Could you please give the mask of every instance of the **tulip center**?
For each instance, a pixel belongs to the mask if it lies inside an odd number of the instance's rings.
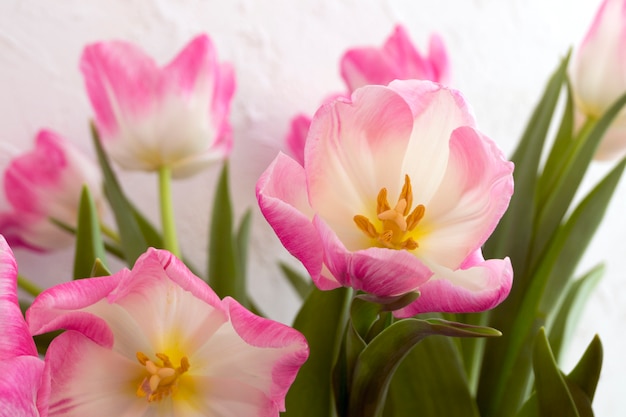
[[[365,216],[361,215],[355,215],[353,219],[357,227],[367,236],[373,239],[382,247],[393,249],[400,249],[413,250],[419,247],[418,243],[411,235],[418,224],[425,214],[425,205],[419,204],[411,211],[413,200],[413,194],[409,176],[405,174],[405,181],[401,192],[398,198],[396,205],[392,208],[389,203],[387,197],[387,188],[382,188],[379,192],[377,198],[377,217],[376,222],[378,227]]]
[[[180,366],[175,367],[168,356],[162,353],[155,353],[159,361],[153,361],[142,352],[137,352],[137,359],[145,368],[147,372],[146,376],[140,384],[136,392],[137,396],[142,397],[147,397],[148,402],[159,401],[165,397],[174,394],[178,387],[179,377],[189,369],[189,362],[187,357],[183,357],[180,362]],[[156,364],[160,361],[161,365]]]

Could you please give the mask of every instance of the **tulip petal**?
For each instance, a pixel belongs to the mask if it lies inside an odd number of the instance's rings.
[[[13,358],[0,360],[0,392],[0,417],[42,417],[46,415],[45,408],[47,407],[42,407],[41,414],[37,405],[39,390],[41,385],[44,362],[35,356],[18,356]],[[3,337],[8,334],[2,333]]]
[[[353,242],[362,242],[362,232],[354,225],[353,217],[358,214],[369,216],[375,214],[377,196],[381,188],[387,187],[390,195],[398,195],[404,178],[402,163],[411,132],[412,120],[410,109],[402,97],[387,88],[378,86],[366,86],[353,93],[351,104],[338,100],[321,108],[315,115],[311,125],[305,149],[305,165],[307,185],[311,206],[332,228],[348,248],[353,250],[361,247],[354,247]]]
[[[343,286],[347,286],[384,297],[399,295],[415,290],[421,284],[429,279],[432,274],[431,270],[410,252],[375,247],[353,252],[348,251],[334,232],[323,220],[316,216],[313,220],[324,245],[325,264],[332,273]]]
[[[420,241],[419,256],[455,270],[464,259],[480,247],[490,235],[507,208],[513,191],[513,164],[505,159],[502,153],[491,140],[470,127],[460,127],[453,132],[450,142],[450,154],[446,172],[438,190],[426,209],[426,214],[420,224],[426,231]]]
[[[4,238],[0,234],[0,318],[0,362],[7,359],[24,355],[37,356],[37,352],[36,348],[18,304],[17,293],[17,267],[13,253]]]
[[[471,260],[460,269],[451,270],[436,264],[429,265],[434,273],[431,279],[419,287],[420,297],[410,305],[393,313],[398,317],[408,317],[421,313],[434,311],[455,313],[484,311],[493,308],[505,299],[510,291],[513,275],[511,264],[508,257],[502,260],[494,259],[484,261],[479,251],[470,256]]]
[[[113,345],[113,334],[104,320],[87,311],[86,308],[96,303],[112,291],[118,284],[122,275],[130,273],[125,270],[115,275],[104,277],[73,281],[60,284],[44,291],[35,299],[25,315],[31,333],[35,335],[60,329],[77,330],[101,345],[109,347]]]
[[[306,190],[305,173],[303,168],[296,162],[281,152],[259,179],[256,186],[256,193],[260,209],[268,222],[274,230],[281,242],[290,253],[301,261],[315,282],[324,282],[328,287],[337,288],[337,284],[332,287],[332,283],[325,280],[321,275],[323,259],[323,252],[320,240],[311,222],[312,216],[312,210],[309,205]]]
[[[300,114],[292,118],[289,132],[286,138],[286,144],[290,154],[300,165],[304,165],[304,150],[307,136],[311,122],[311,118],[304,114]]]
[[[428,81],[411,80],[402,82],[392,82],[389,87],[403,97],[411,107],[414,118],[413,128],[401,168],[401,175],[396,180],[398,187],[402,186],[404,175],[408,174],[412,181],[415,204],[424,204],[428,210],[429,203],[435,192],[439,187],[446,170],[450,151],[450,139],[453,131],[461,126],[474,126],[474,121],[462,96],[458,92]]]
[[[411,41],[406,29],[398,24],[382,48],[367,47],[351,49],[345,53],[341,60],[341,75],[350,91],[369,84],[386,85],[396,79],[423,79],[438,82],[446,82],[448,75],[448,61],[444,46],[440,37],[436,36],[431,37],[428,57],[422,56]]]
[[[139,362],[115,353],[77,332],[69,330],[56,337],[51,344],[46,355],[46,370],[52,377],[51,383],[52,387],[49,410],[49,415],[80,416],[115,416],[126,417],[144,415],[148,408],[148,403],[145,398],[141,398],[136,395],[136,390],[145,371]]]

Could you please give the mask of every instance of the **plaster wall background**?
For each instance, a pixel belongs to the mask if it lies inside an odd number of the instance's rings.
[[[238,215],[248,207],[254,208],[254,230],[252,238],[250,277],[253,296],[271,317],[289,323],[299,303],[275,266],[276,258],[294,263],[268,228],[255,205],[254,183],[281,147],[291,117],[299,112],[313,113],[326,94],[344,90],[337,63],[347,47],[382,44],[396,23],[403,23],[420,49],[425,48],[430,32],[440,32],[448,49],[452,66],[452,86],[462,91],[475,112],[479,128],[496,142],[510,155],[548,77],[571,46],[580,41],[601,1],[533,0],[297,0],[233,0],[229,1],[209,0],[61,0],[53,2],[30,0],[1,0],[0,5],[0,141],[9,142],[22,149],[31,149],[33,137],[41,127],[53,128],[93,156],[87,123],[91,112],[77,63],[83,46],[92,41],[117,38],[136,43],[163,63],[169,60],[195,33],[207,32],[215,43],[220,59],[234,63],[238,85],[231,113],[235,142],[231,163],[232,190]],[[622,181],[602,226],[581,264],[582,271],[605,259],[608,271],[585,311],[565,364],[568,371],[596,332],[600,335],[605,347],[605,363],[594,406],[598,416],[626,415],[623,398],[626,342],[624,327],[626,320],[626,223],[623,213],[626,208],[626,181]],[[175,183],[176,213],[183,251],[198,265],[204,265],[209,208],[218,169],[211,169],[194,178]],[[16,250],[21,273],[46,286],[70,278],[72,250],[44,256]],[[156,221],[156,177],[147,174],[120,172],[120,177],[135,202]],[[610,164],[594,164],[587,186],[610,168]]]

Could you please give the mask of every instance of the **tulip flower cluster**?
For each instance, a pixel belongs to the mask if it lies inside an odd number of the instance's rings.
[[[339,66],[348,92],[330,95],[313,116],[298,115],[285,142],[292,156],[280,152],[256,182],[258,209],[287,251],[302,263],[307,276],[282,263],[282,270],[302,302],[291,327],[266,317],[246,287],[246,259],[252,212],[234,223],[227,163],[233,140],[229,117],[235,87],[234,68],[220,61],[208,35],[198,35],[168,64],[161,66],[135,45],[119,41],[87,44],[79,61],[94,115],[92,129],[97,163],[58,133],[42,129],[31,152],[9,154],[3,170],[4,200],[0,209],[0,416],[208,416],[311,417],[495,416],[593,415],[591,406],[601,368],[602,345],[596,337],[571,373],[562,373],[557,362],[568,342],[567,330],[602,268],[574,277],[576,265],[600,222],[626,164],[624,157],[579,201],[573,199],[594,156],[604,159],[624,154],[626,137],[621,130],[626,104],[623,50],[626,10],[625,0],[605,0],[572,62],[567,56],[551,77],[514,155],[509,159],[478,126],[462,93],[449,86],[449,59],[441,38],[433,34],[426,57],[417,51],[404,27],[398,25],[383,46],[348,49]],[[171,194],[172,178],[184,179],[213,164],[223,164],[215,195],[208,244],[208,272],[200,274],[186,261],[178,244]],[[75,248],[74,274],[63,283],[44,290],[18,273],[12,247],[47,252],[73,244]],[[152,172],[158,176],[162,225],[154,226],[135,206],[121,186],[115,168]],[[113,272],[106,258],[114,257],[128,266]],[[18,287],[34,296],[32,301],[18,300]],[[549,140],[557,117],[560,123],[553,141]],[[114,228],[105,224],[108,211],[115,220]],[[556,106],[566,94],[566,107]]]

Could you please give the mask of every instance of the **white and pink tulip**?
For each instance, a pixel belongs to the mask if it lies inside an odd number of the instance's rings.
[[[164,167],[171,169],[173,177],[184,177],[189,176],[228,156],[232,147],[232,134],[228,116],[235,85],[233,71],[230,65],[219,63],[211,40],[205,34],[195,37],[168,65],[161,67],[149,56],[132,44],[120,41],[102,42],[89,45],[84,49],[80,64],[89,97],[95,112],[97,126],[105,149],[114,161],[124,168],[131,170],[156,171]]]
[[[282,153],[276,158],[257,183],[257,197],[262,212],[286,248],[304,264],[316,285],[323,290],[346,286],[382,297],[391,297],[414,291],[420,291],[419,299],[395,314],[408,317],[421,312],[473,312],[493,308],[507,296],[512,282],[512,269],[509,259],[484,260],[480,249],[506,210],[513,191],[512,165],[492,141],[476,129],[474,120],[462,96],[456,91],[429,81],[393,81],[389,86],[366,86],[355,91],[350,101],[338,100],[321,107],[313,118],[304,153],[304,167]]]
[[[292,328],[252,314],[232,298],[220,299],[201,279],[193,275],[182,262],[167,251],[150,249],[135,262],[133,270],[123,270],[111,276],[68,282],[49,289],[38,296],[26,314],[30,329],[35,334],[61,329],[67,329],[51,343],[46,355],[46,369],[52,379],[49,416],[225,416],[276,417],[285,407],[284,398],[300,367],[308,356],[308,346],[303,336]]]

